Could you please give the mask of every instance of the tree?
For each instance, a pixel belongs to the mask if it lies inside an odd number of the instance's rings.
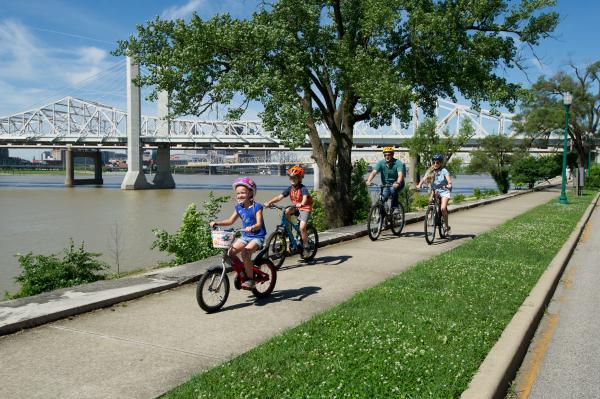
[[[490,173],[495,182],[500,192],[504,193],[508,192],[509,186],[510,167],[513,155],[514,145],[512,139],[503,135],[492,135],[484,138],[481,142],[481,147],[471,153],[471,160],[468,169],[471,172],[483,172]]]
[[[215,16],[206,21],[194,14],[189,22],[154,19],[138,29],[137,36],[120,42],[115,54],[134,56],[150,72],[137,83],[155,86],[152,98],[161,90],[169,92],[172,116],[182,114],[200,115],[215,104],[231,104],[235,94],[243,99],[242,106],[229,108],[229,118],[239,118],[250,101],[259,101],[263,107],[261,117],[265,128],[293,148],[305,142],[307,136],[313,150],[313,157],[323,173],[323,196],[328,223],[332,227],[350,224],[352,220],[350,187],[352,166],[351,155],[355,124],[364,122],[375,128],[391,124],[393,116],[408,123],[412,103],[416,103],[430,115],[434,113],[437,97],[443,96],[456,100],[457,91],[477,105],[482,101],[513,108],[521,88],[497,73],[501,66],[514,67],[518,60],[516,40],[533,46],[555,28],[558,16],[555,12],[543,13],[541,9],[554,4],[554,0],[522,0],[518,2],[477,0],[433,1],[411,0],[281,0],[262,3],[250,19],[238,20],[227,14]],[[323,141],[318,133],[318,126],[324,126],[330,137]]]
[[[556,154],[557,155],[552,155],[536,157],[531,155],[524,156],[514,161],[511,167],[510,174],[510,179],[515,185],[527,184],[528,188],[533,188],[536,182],[548,180],[561,174],[562,166],[562,155]]]
[[[533,84],[528,95],[523,101],[522,110],[517,119],[515,126],[519,132],[529,136],[530,140],[541,139],[547,140],[553,132],[563,138],[565,126],[565,113],[562,101],[562,94],[569,91],[573,96],[573,101],[569,111],[569,124],[568,133],[574,149],[578,155],[578,164],[582,166],[587,164],[587,155],[590,150],[588,143],[591,135],[596,139],[600,137],[599,125],[600,117],[600,60],[583,67],[577,67],[571,63],[570,67],[572,75],[562,71],[549,78],[542,76]]]
[[[443,154],[446,162],[446,166],[455,165],[449,169],[450,173],[455,175],[462,162],[456,158],[457,162],[451,162],[452,155],[465,145],[474,136],[474,131],[470,119],[463,119],[459,131],[456,135],[452,136],[448,129],[443,130],[441,137],[436,128],[437,122],[434,118],[428,118],[419,126],[412,137],[405,141],[404,145],[409,149],[409,154],[417,158],[418,162],[417,167],[422,174],[431,164],[432,156],[437,153]]]

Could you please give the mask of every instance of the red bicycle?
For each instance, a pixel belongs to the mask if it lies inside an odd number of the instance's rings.
[[[248,289],[241,286],[246,279],[243,261],[237,256],[229,256],[228,251],[235,238],[235,233],[240,230],[212,230],[213,248],[223,248],[223,255],[221,265],[212,267],[205,272],[197,283],[196,298],[200,307],[208,313],[216,312],[224,305],[228,297],[230,289],[230,283],[227,274],[228,267],[232,268],[235,275],[234,280],[234,288],[239,289]],[[269,296],[275,287],[277,276],[275,267],[271,261],[264,256],[266,250],[262,249],[253,260],[253,280],[256,286],[250,289],[256,298],[263,298]]]

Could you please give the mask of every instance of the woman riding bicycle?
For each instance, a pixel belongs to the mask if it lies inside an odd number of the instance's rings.
[[[241,251],[245,272],[247,278],[242,285],[243,288],[254,289],[253,272],[253,267],[251,259],[252,253],[261,248],[264,242],[266,231],[263,220],[263,206],[254,200],[256,193],[257,187],[254,181],[247,177],[242,177],[235,180],[232,186],[235,192],[236,199],[237,203],[233,213],[228,219],[210,222],[210,227],[219,226],[227,226],[231,225],[236,221],[238,217],[242,219],[243,232],[241,237],[237,239],[230,248],[228,254],[235,257]]]
[[[420,189],[424,183],[431,184],[431,188],[436,190],[441,198],[441,206],[440,206],[445,222],[445,234],[449,234],[450,229],[447,206],[451,196],[452,183],[452,179],[447,169],[442,166],[444,158],[442,154],[437,153],[432,156],[432,165],[426,172],[424,176],[415,188]]]
[[[383,148],[384,159],[377,162],[371,173],[368,177],[366,183],[368,187],[379,171],[381,174],[382,185],[391,185],[391,187],[386,187],[383,194],[384,196],[384,203],[391,195],[391,208],[398,208],[398,194],[404,187],[405,165],[398,159],[394,158],[394,147],[388,146]]]

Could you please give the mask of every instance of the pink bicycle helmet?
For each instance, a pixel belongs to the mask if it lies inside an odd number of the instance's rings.
[[[248,177],[241,177],[234,180],[234,181],[232,185],[233,189],[235,190],[237,186],[241,185],[246,187],[252,191],[253,198],[255,196],[257,189],[256,183],[250,178]]]

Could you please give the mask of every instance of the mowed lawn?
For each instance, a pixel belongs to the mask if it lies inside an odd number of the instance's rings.
[[[569,195],[569,205],[561,205],[555,200],[527,212],[453,250],[417,264],[411,269],[372,288],[357,294],[347,301],[276,337],[231,361],[193,377],[190,381],[166,394],[166,398],[449,398],[460,397],[483,360],[523,301],[570,234],[593,197],[592,192],[580,197]]]

